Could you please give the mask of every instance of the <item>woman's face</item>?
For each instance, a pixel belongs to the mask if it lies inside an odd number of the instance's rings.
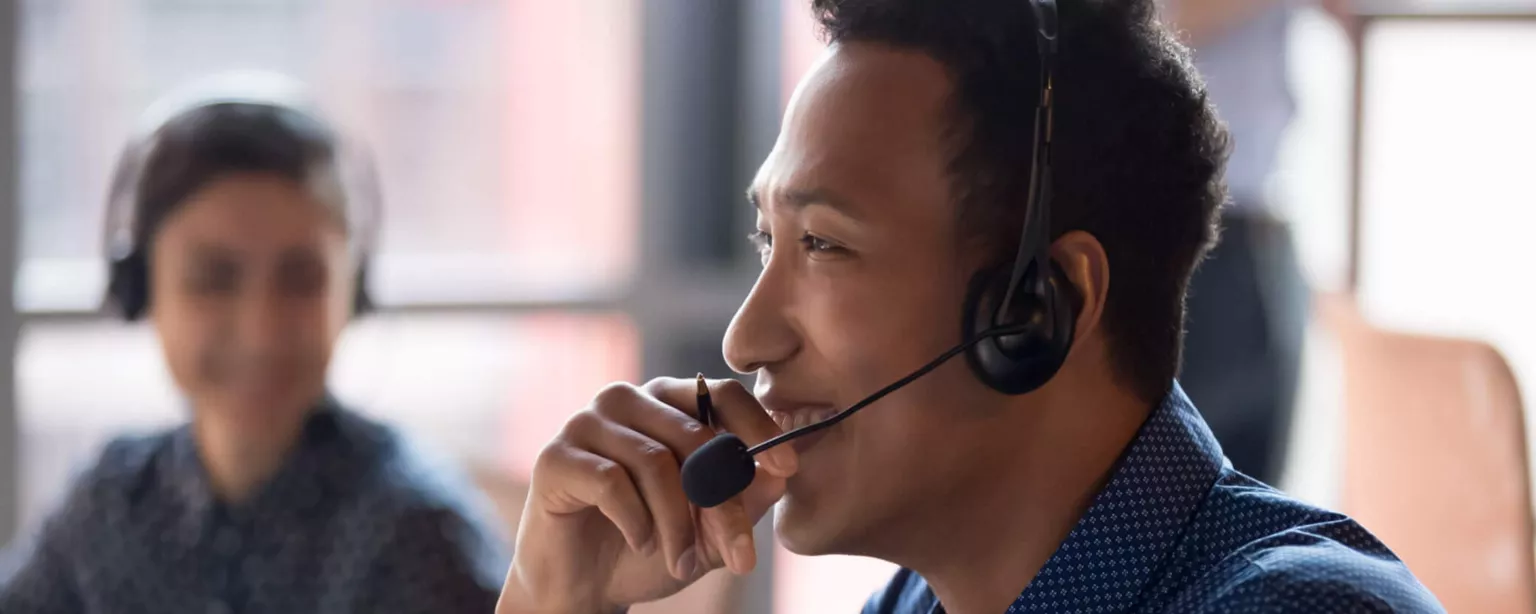
[[[274,175],[237,173],[210,181],[163,221],[150,252],[151,311],[173,379],[190,398],[200,418],[216,418],[254,436],[291,434],[323,393],[332,347],[350,315],[355,275],[344,226],[326,206],[297,183]]]

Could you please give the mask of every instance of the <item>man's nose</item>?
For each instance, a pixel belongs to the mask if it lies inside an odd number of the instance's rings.
[[[801,341],[790,316],[792,291],[788,278],[770,264],[763,272],[733,318],[724,338],[722,348],[725,361],[734,371],[744,374],[752,373],[767,366],[787,360],[800,349]]]

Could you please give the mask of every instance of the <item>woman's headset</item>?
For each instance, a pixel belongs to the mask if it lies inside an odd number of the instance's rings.
[[[1056,63],[1058,24],[1056,0],[1030,0],[1038,31],[1040,92],[1034,120],[1027,207],[1018,248],[1011,270],[1004,262],[979,272],[971,281],[964,309],[963,338],[972,340],[1003,327],[1021,327],[1023,332],[982,338],[966,350],[967,361],[974,373],[991,388],[1007,394],[1023,394],[1039,388],[1052,378],[1064,363],[1073,342],[1076,319],[1075,290],[1063,271],[1050,257],[1050,208],[1052,195],[1053,75]]]
[[[368,258],[377,232],[382,205],[381,188],[370,155],[359,143],[343,140],[302,95],[302,86],[285,77],[260,73],[232,73],[201,83],[152,107],[120,157],[110,185],[107,202],[106,249],[109,260],[107,300],[125,321],[134,321],[144,316],[150,305],[150,270],[149,253],[156,229],[145,227],[145,197],[141,183],[165,136],[165,127],[193,113],[224,105],[239,106],[292,116],[327,136],[332,148],[325,165],[309,169],[311,187],[339,208],[347,222],[349,238],[357,265],[353,303],[354,314],[368,313],[374,306],[367,289]]]

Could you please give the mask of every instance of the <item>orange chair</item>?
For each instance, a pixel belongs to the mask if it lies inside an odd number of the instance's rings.
[[[1340,506],[1391,547],[1451,612],[1493,612],[1528,614],[1536,611],[1536,561],[1523,411],[1515,379],[1501,354],[1483,342],[1389,332],[1367,323],[1348,299],[1333,298],[1319,302],[1321,320],[1338,340],[1344,364],[1344,443]]]
[[[712,573],[676,595],[656,602],[637,605],[628,610],[632,614],[730,614],[740,610],[737,604],[744,581],[724,569]],[[506,528],[506,535],[516,536],[529,490],[526,483],[504,472],[488,467],[479,466],[471,468],[472,479],[491,500]]]

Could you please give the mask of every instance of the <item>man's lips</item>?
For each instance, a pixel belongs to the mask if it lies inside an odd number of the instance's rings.
[[[839,412],[838,408],[826,406],[799,406],[795,407],[774,408],[768,410],[769,415],[780,428],[784,432],[807,427],[831,418]]]

